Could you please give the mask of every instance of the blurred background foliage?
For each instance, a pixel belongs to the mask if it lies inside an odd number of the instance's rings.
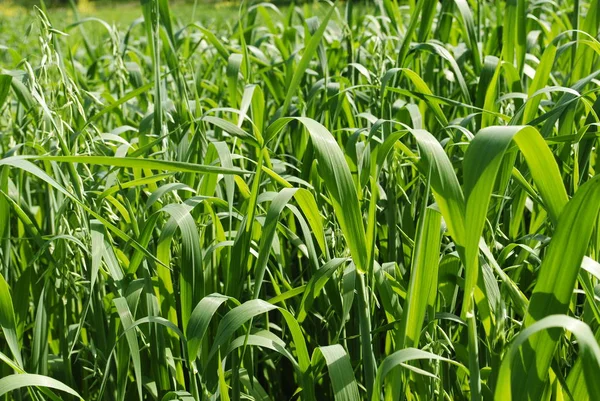
[[[55,26],[60,27],[65,26],[76,21],[75,12],[81,17],[94,17],[99,18],[109,23],[123,26],[127,26],[136,19],[141,17],[140,0],[0,0],[0,31],[10,29],[9,26],[27,26],[27,21],[14,21],[10,24],[2,23],[7,18],[20,18],[24,19],[31,18],[35,5],[45,10]],[[170,4],[174,18],[186,21],[201,21],[231,19],[231,10],[237,10],[242,2],[241,0],[171,0]],[[309,5],[323,1],[315,0],[247,0],[247,3],[264,2],[272,3],[280,7],[284,7],[292,5]],[[374,4],[373,0],[344,0],[339,3],[350,1],[357,4]],[[16,35],[20,35],[24,32],[15,32]]]

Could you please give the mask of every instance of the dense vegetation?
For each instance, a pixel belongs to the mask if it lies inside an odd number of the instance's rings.
[[[201,25],[173,18],[167,0],[141,0],[140,18],[122,30],[94,18],[57,26],[37,7],[30,22],[4,19],[0,26],[0,398],[8,400],[78,399],[93,400],[476,400],[594,400],[600,392],[600,268],[599,45],[600,5],[598,1],[380,1],[356,7],[349,2],[277,8],[269,3],[245,3],[228,18]]]
[[[111,6],[115,6],[124,3],[131,3],[131,0],[42,0],[45,7],[62,7],[82,4],[96,3],[102,6],[106,5],[107,3]],[[225,2],[236,3],[231,0],[178,0],[179,4],[186,3],[192,3],[204,5],[211,5]],[[10,2],[22,6],[28,6],[41,4],[39,0],[1,0],[3,1]],[[269,0],[268,2],[279,5],[286,5],[292,3],[292,0]],[[293,4],[301,4],[305,2],[310,2],[310,0],[295,0]],[[355,2],[355,3],[368,1],[366,0],[346,0]]]

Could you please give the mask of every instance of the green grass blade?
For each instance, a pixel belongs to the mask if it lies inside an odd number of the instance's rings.
[[[504,359],[500,369],[495,395],[496,399],[511,400],[514,398],[521,399],[529,399],[527,394],[522,393],[526,388],[529,393],[529,387],[520,387],[519,383],[515,383],[515,378],[510,376],[514,375],[513,362],[519,358],[520,347],[527,343],[532,337],[552,330],[556,331],[557,328],[569,330],[577,337],[579,348],[579,352],[583,361],[586,383],[591,394],[597,394],[600,389],[596,379],[600,371],[600,349],[590,328],[584,323],[566,315],[549,315],[531,325],[520,333],[510,347]]]
[[[126,338],[133,363],[137,389],[140,401],[143,399],[142,384],[142,368],[140,356],[140,351],[137,336],[134,330],[131,330],[134,324],[134,320],[129,308],[126,298],[119,297],[114,299],[113,301],[119,315],[120,319]]]
[[[0,379],[0,396],[3,396],[15,390],[26,387],[42,387],[61,391],[83,400],[83,398],[75,391],[68,386],[51,377],[33,374],[15,374],[13,375],[7,376]]]
[[[1,110],[7,100],[12,81],[12,76],[3,74],[0,74],[0,110]]]
[[[599,210],[599,203],[591,201],[600,197],[600,175],[582,185],[561,214],[540,271],[530,302],[525,321],[527,327],[549,315],[567,313],[575,283],[594,228]],[[535,398],[543,389],[552,357],[556,349],[558,337],[545,331],[529,338],[528,346],[521,357],[522,365],[518,365],[518,369],[514,369],[513,388],[527,388],[528,396]]]
[[[98,165],[128,168],[145,168],[165,171],[176,172],[227,174],[237,174],[248,173],[240,169],[209,166],[184,162],[158,160],[150,159],[126,157],[116,158],[118,157],[92,156],[37,156],[33,157],[25,156],[20,159],[42,160],[71,163],[80,163],[90,165]],[[4,162],[8,163],[10,159],[5,159]]]
[[[239,306],[233,309],[224,316],[218,327],[213,345],[209,354],[209,358],[215,355],[219,348],[224,345],[243,324],[257,316],[276,309],[277,307],[259,299],[255,299],[246,302]]]
[[[190,361],[194,361],[197,357],[200,346],[208,329],[211,320],[219,307],[229,299],[229,298],[219,294],[212,294],[205,297],[197,304],[192,313],[189,320],[186,332],[185,331],[188,344],[188,356]]]
[[[567,196],[558,167],[550,150],[537,130],[531,127],[509,126],[511,127],[489,127],[482,130],[478,133],[470,144],[464,158],[466,210],[466,231],[468,235],[465,241],[466,257],[466,278],[463,308],[463,314],[467,311],[471,304],[471,295],[474,290],[478,275],[478,265],[479,242],[484,226],[493,186],[503,158],[513,139],[526,159],[532,175],[547,209],[551,217],[556,221],[567,201]]]
[[[312,36],[305,48],[301,60],[295,68],[294,73],[290,82],[282,108],[282,115],[286,114],[292,101],[293,96],[297,93],[299,87],[303,76],[319,47],[319,45],[329,22],[336,9],[333,5],[329,11],[325,16],[318,29]]]
[[[0,327],[2,327],[5,339],[13,355],[18,366],[22,368],[24,366],[16,330],[16,326],[13,302],[10,292],[10,289],[3,275],[0,272]],[[24,302],[21,299],[20,302]]]
[[[418,345],[426,310],[430,302],[431,295],[437,292],[438,265],[439,259],[439,248],[442,234],[441,227],[442,217],[440,212],[431,207],[426,207],[419,222],[411,266],[411,274],[400,327],[397,348],[414,347]]]
[[[337,343],[333,345],[320,347],[315,350],[313,354],[313,364],[316,364],[316,356],[322,356],[325,360],[334,392],[335,401],[356,401],[360,400],[358,389],[350,361],[349,357],[343,347]]]
[[[377,371],[377,376],[376,385],[374,388],[371,399],[373,401],[379,401],[381,398],[381,385],[383,381],[392,371],[406,363],[406,362],[425,359],[442,361],[460,366],[466,371],[465,367],[450,359],[425,351],[413,348],[407,348],[396,352],[386,357],[380,365]]]

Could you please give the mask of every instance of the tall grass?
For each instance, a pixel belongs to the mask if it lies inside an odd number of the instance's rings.
[[[412,1],[380,0],[363,4],[322,2],[278,9],[270,3],[245,2],[227,19],[204,24],[174,18],[168,0],[141,0],[138,18],[125,31],[94,17],[63,26],[36,7],[32,25],[3,20],[0,31],[0,397],[7,400],[79,399],[92,400],[473,400],[594,400],[600,392],[600,285],[600,167],[599,146],[600,4],[596,1]],[[205,17],[210,8],[199,5],[196,11]]]

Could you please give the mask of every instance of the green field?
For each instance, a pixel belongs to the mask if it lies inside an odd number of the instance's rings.
[[[68,5],[46,8],[46,13],[55,28],[60,29],[74,23],[78,20],[91,17],[100,19],[111,25],[116,25],[119,30],[126,30],[136,19],[144,17],[139,2],[131,1],[99,1],[79,0],[77,11]],[[175,23],[186,25],[193,22],[200,22],[207,23],[217,20],[221,21],[228,20],[233,23],[232,15],[238,15],[238,3],[233,1],[213,1],[199,0],[195,2],[191,0],[177,0],[170,2],[170,10]],[[34,6],[23,5],[15,1],[0,0],[0,20],[7,26],[22,34],[25,27],[28,23],[35,21],[35,15]]]
[[[600,76],[600,1],[379,0],[359,2],[312,2],[286,6],[255,2],[213,4],[157,0],[118,4],[82,1],[74,8],[21,7],[6,1],[0,11],[0,400],[215,401],[501,400],[594,401],[600,395]]]

